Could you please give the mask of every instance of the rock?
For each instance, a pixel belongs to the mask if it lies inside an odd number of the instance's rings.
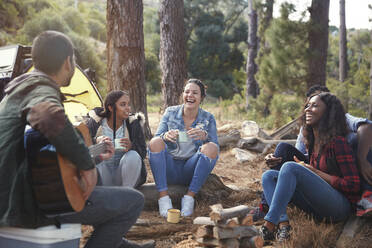
[[[239,148],[234,148],[233,147],[232,152],[235,156],[238,161],[238,162],[242,163],[246,162],[251,161],[256,158],[257,155],[249,151],[244,150]]]
[[[271,137],[267,134],[260,128],[256,122],[252,121],[244,121],[242,124],[242,130],[241,128],[242,136],[245,137],[260,137],[266,139],[271,139]]]

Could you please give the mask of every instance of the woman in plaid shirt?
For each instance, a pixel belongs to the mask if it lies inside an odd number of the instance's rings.
[[[311,214],[317,219],[323,219],[334,222],[345,220],[352,212],[354,205],[360,198],[360,177],[352,150],[348,144],[345,137],[348,133],[343,106],[335,95],[328,93],[320,93],[309,98],[304,110],[303,119],[303,127],[306,144],[309,152],[310,164],[306,164],[295,157],[295,162],[285,162],[280,170],[268,170],[262,176],[262,184],[265,197],[269,205],[269,210],[265,217],[265,221],[261,229],[261,235],[265,241],[277,240],[284,241],[289,239],[290,226],[286,210],[289,201],[306,212]]]

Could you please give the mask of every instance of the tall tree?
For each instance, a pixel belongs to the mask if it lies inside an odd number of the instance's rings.
[[[257,65],[255,62],[257,55],[258,46],[257,31],[258,20],[257,16],[257,12],[255,8],[253,0],[249,0],[248,3],[249,28],[248,33],[248,52],[246,69],[247,77],[246,84],[247,88],[246,93],[246,109],[250,108],[249,107],[251,97],[252,98],[256,98],[258,94],[259,89],[258,84],[255,78],[255,75],[257,71]]]
[[[144,71],[145,65],[144,46],[143,23],[143,5],[142,0],[107,0],[107,58],[108,62],[107,71],[108,90],[128,90],[130,93],[132,107],[132,111],[136,112],[140,111],[145,114],[146,122],[144,132],[147,138],[151,138],[151,131],[148,123],[146,94],[145,75]]]
[[[257,10],[258,10],[259,18],[258,16],[259,21],[258,34],[260,41],[261,46],[260,49],[260,54],[262,54],[262,48],[264,48],[264,50],[268,49],[268,45],[266,41],[265,34],[266,31],[270,25],[273,18],[273,10],[274,0],[266,0],[259,4]]]
[[[184,19],[184,5],[183,0],[161,0],[160,3],[159,13],[160,25],[160,65],[162,72],[162,90],[165,108],[166,107],[179,104],[180,97],[182,93],[184,83],[187,77],[186,60],[185,34]]]
[[[326,63],[327,59],[328,39],[328,28],[329,6],[329,0],[312,0],[311,8],[310,6],[309,10],[310,14],[309,36],[309,63],[307,83],[308,88],[313,85],[318,84],[325,85],[326,79]]]
[[[339,41],[339,81],[344,82],[347,76],[347,38],[346,32],[347,32],[346,28],[345,17],[345,0],[340,0],[340,5],[339,3],[340,11],[340,20]]]
[[[369,106],[368,119],[371,120],[372,120],[372,56],[371,54],[370,67],[370,75],[369,73],[370,81],[370,93]],[[372,40],[372,30],[371,32],[371,42]],[[371,10],[372,8],[372,7],[368,6],[370,7]]]

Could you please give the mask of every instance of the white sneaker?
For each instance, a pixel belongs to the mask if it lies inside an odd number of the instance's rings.
[[[181,202],[181,215],[186,217],[192,215],[194,210],[194,202],[195,204],[194,198],[188,195],[184,195]]]
[[[169,195],[167,195],[162,197],[158,199],[159,211],[159,212],[161,216],[167,218],[168,209],[172,209],[173,208],[171,199],[170,199]]]

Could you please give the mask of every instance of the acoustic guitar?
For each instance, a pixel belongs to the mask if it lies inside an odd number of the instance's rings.
[[[85,186],[80,178],[79,171],[73,163],[58,153],[45,137],[41,135],[38,131],[32,130],[32,132],[26,133],[26,150],[31,171],[31,181],[35,198],[40,209],[47,215],[52,215],[71,212],[79,212],[85,207],[85,201],[83,197],[83,190]],[[108,146],[104,143],[93,145],[88,128],[84,123],[80,123],[74,126],[81,134],[87,146],[92,157],[93,158],[104,152]]]

